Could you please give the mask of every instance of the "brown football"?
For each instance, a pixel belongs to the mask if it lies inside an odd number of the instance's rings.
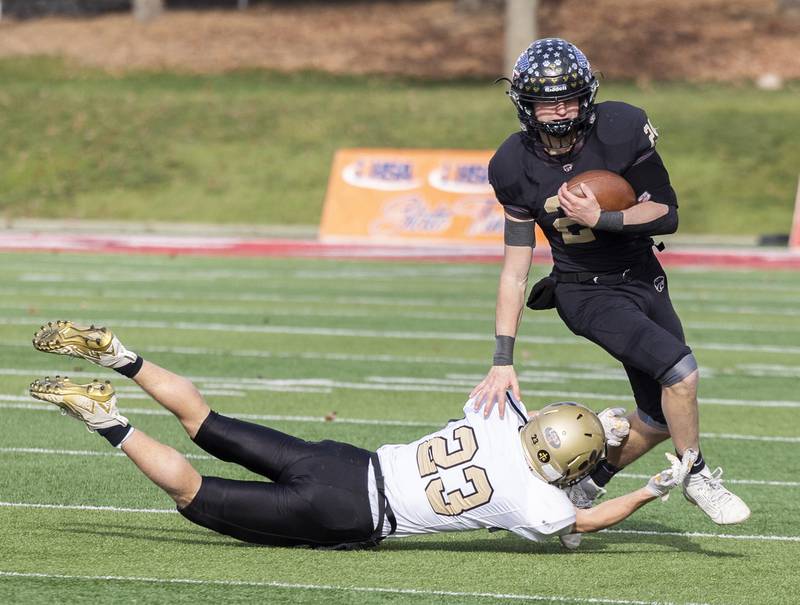
[[[636,201],[635,193],[632,187],[622,176],[607,170],[591,170],[573,176],[567,183],[568,190],[573,194],[583,197],[580,185],[582,183],[589,186],[597,199],[602,210],[611,211],[623,210],[632,206]]]

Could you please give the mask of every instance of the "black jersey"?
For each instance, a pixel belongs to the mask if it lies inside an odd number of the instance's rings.
[[[589,170],[604,169],[623,175],[642,160],[655,153],[657,134],[642,109],[620,102],[609,101],[597,104],[595,125],[585,137],[579,150],[563,157],[550,157],[540,148],[534,147],[521,132],[511,135],[499,148],[489,163],[489,178],[497,198],[509,214],[518,218],[534,218],[550,243],[556,270],[563,272],[610,272],[627,268],[645,261],[653,242],[649,236],[595,230],[585,227],[566,217],[558,202],[556,194],[559,187],[573,176]],[[639,179],[631,179],[637,198],[647,191],[654,201],[678,206],[667,176],[667,182],[644,183]]]

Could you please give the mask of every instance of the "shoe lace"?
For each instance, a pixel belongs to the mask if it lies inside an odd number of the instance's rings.
[[[717,489],[722,487],[722,480],[723,470],[721,467],[717,467],[711,474],[711,475],[707,482],[710,487]]]
[[[722,485],[722,479],[723,471],[721,467],[717,467],[706,480],[706,483],[712,492],[712,498],[721,501],[727,501],[733,494]]]

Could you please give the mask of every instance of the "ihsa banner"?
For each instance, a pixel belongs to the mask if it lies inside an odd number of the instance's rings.
[[[487,179],[487,167],[492,151],[384,149],[343,149],[336,153],[329,181],[320,229],[320,238],[327,241],[370,241],[383,244],[394,243],[503,245],[503,212]],[[545,243],[544,238],[538,235],[537,243]]]

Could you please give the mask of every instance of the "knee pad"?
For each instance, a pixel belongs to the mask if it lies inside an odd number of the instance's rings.
[[[681,359],[664,373],[658,380],[662,387],[670,387],[682,381],[688,376],[698,369],[696,360],[693,354],[689,353]]]

